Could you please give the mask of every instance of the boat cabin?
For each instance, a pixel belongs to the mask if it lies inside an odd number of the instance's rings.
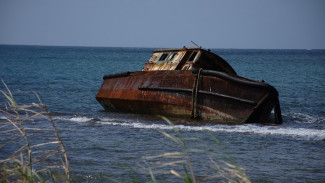
[[[205,50],[200,47],[193,47],[191,48],[185,47],[181,48],[169,49],[162,49],[154,50],[151,58],[145,65],[142,71],[146,71],[169,70],[186,70],[199,69],[201,68],[207,70],[212,70],[226,73],[232,75],[237,75],[233,68],[223,59],[219,56],[213,53],[209,50]]]

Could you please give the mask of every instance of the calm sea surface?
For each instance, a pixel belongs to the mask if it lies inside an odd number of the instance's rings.
[[[160,130],[173,134],[173,130],[164,120],[150,116],[110,112],[104,111],[94,98],[102,83],[102,76],[111,73],[141,70],[145,63],[150,57],[153,49],[143,48],[118,48],[72,47],[20,46],[0,45],[0,76],[11,89],[19,104],[37,101],[36,97],[31,96],[25,91],[36,91],[52,113],[59,132],[67,149],[71,165],[72,177],[75,182],[105,182],[107,175],[124,181],[133,175],[125,165],[126,163],[137,170],[139,162],[141,157],[182,150],[179,146],[162,134]],[[188,147],[208,150],[217,145],[205,131],[210,131],[222,144],[238,165],[246,169],[249,178],[254,182],[325,182],[325,54],[325,50],[258,50],[216,49],[212,51],[218,54],[230,63],[239,75],[256,80],[264,80],[275,87],[279,92],[284,124],[279,126],[268,126],[253,124],[231,126],[214,124],[190,125],[174,121],[184,138],[189,138]],[[191,157],[195,171],[199,175],[205,171],[210,160],[204,155],[197,153]],[[5,97],[0,97],[2,104]],[[4,86],[0,85],[0,89],[4,90]]]

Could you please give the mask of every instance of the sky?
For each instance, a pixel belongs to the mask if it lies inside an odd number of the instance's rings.
[[[251,49],[325,49],[325,0],[51,0],[0,0],[0,44],[31,45],[78,46],[121,47],[143,47],[166,48],[173,47],[194,46],[191,41],[205,48],[228,48]]]

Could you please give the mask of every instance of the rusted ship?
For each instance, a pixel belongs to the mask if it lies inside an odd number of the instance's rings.
[[[246,123],[269,123],[269,116],[274,108],[274,119],[271,123],[282,124],[282,119],[277,90],[272,86],[261,81],[257,81],[238,76],[234,70],[224,59],[208,50],[203,49],[200,47],[184,47],[176,49],[164,49],[154,50],[152,56],[141,71],[131,72],[127,72],[105,75],[103,83],[96,96],[97,101],[107,110],[121,111],[137,113],[155,114],[180,118],[184,118],[201,119],[205,121],[221,123],[233,123],[237,124]]]

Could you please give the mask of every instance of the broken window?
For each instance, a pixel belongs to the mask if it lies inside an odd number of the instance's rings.
[[[168,54],[169,53],[163,53],[159,59],[159,61],[163,61],[167,58]]]
[[[195,58],[197,54],[197,51],[195,51],[195,53],[194,51],[188,61],[193,61]]]
[[[172,52],[168,58],[167,61],[172,61],[175,57],[177,54],[177,52]]]

